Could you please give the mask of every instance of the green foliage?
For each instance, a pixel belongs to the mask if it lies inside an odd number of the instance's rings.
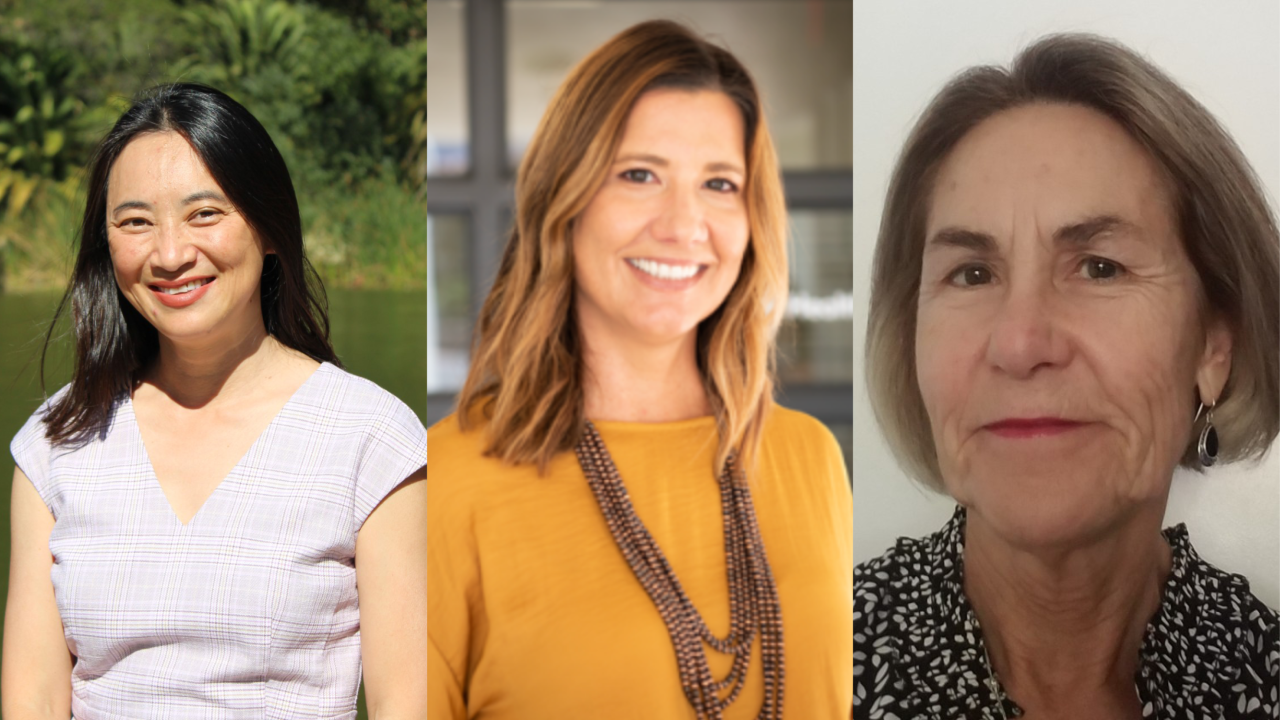
[[[282,0],[216,0],[213,4],[193,7],[184,11],[181,16],[192,37],[199,39],[192,52],[173,74],[179,77],[191,75],[193,79],[224,88],[236,88],[247,78],[252,78],[275,66],[288,75],[298,71],[298,47],[305,33],[305,23],[300,12]]]
[[[426,101],[426,7],[417,0],[0,0],[0,252],[9,242],[7,273],[16,289],[61,276],[61,255],[41,250],[45,243],[66,244],[81,209],[69,205],[94,145],[142,90],[163,82],[198,81],[217,87],[241,102],[263,123],[286,159],[297,190],[308,236],[347,259],[324,270],[331,283],[371,286],[415,287],[425,279],[425,248],[398,255],[400,244],[422,236],[421,192],[425,190]],[[6,219],[14,206],[33,217]],[[65,214],[55,222],[44,215]]]
[[[0,35],[0,199],[5,217],[21,214],[36,191],[60,190],[65,192],[78,175],[73,146],[80,133],[76,123],[85,106],[72,92],[70,86],[77,68],[69,54],[56,47],[38,45],[16,36]]]
[[[364,183],[359,194],[349,197],[341,187],[329,187],[302,198],[302,218],[305,231],[304,240],[308,255],[327,285],[356,288],[418,289],[426,285],[426,220],[424,208],[412,192],[393,179],[374,178]]]

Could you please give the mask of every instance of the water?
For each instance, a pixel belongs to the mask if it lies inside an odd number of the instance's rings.
[[[329,294],[331,337],[336,352],[348,371],[371,380],[406,403],[426,423],[426,291],[330,290]],[[13,462],[8,450],[9,442],[44,398],[39,381],[39,354],[44,332],[60,297],[59,293],[0,294],[0,446],[0,565],[0,628],[3,617],[2,603],[7,594],[9,550],[9,528],[10,480],[13,476]],[[46,372],[46,389],[52,393],[69,381],[71,351],[67,337],[52,346]]]

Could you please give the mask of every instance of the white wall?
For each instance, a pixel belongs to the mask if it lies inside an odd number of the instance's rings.
[[[1046,33],[1085,30],[1109,36],[1148,56],[1180,82],[1226,126],[1265,183],[1273,202],[1280,192],[1280,2],[1261,0],[1211,3],[1200,0],[1129,1],[1097,0],[1044,1],[996,0],[957,3],[952,0],[854,0],[854,241],[855,349],[854,444],[855,552],[858,563],[880,554],[900,536],[921,536],[938,528],[950,516],[953,502],[920,489],[905,477],[887,449],[870,409],[862,379],[862,360],[872,256],[886,187],[896,155],[913,121],[938,89],[957,71],[975,64],[1007,64],[1019,49]],[[1280,454],[1274,451],[1258,467],[1215,467],[1205,476],[1179,473],[1174,480],[1167,523],[1185,522],[1200,554],[1218,567],[1248,576],[1256,595],[1272,607],[1280,607]]]

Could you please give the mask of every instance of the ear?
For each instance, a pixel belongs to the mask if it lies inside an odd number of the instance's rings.
[[[1206,330],[1204,351],[1199,363],[1196,376],[1200,399],[1206,407],[1216,404],[1221,395],[1230,374],[1233,338],[1227,324],[1220,318],[1210,319]]]

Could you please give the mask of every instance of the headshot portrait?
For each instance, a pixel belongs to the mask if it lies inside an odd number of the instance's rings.
[[[425,56],[425,26],[377,12],[346,12],[279,0],[127,3],[102,17],[92,2],[12,3],[1,20],[0,181],[0,428],[5,431],[9,504],[3,523],[6,594],[0,692],[4,717],[384,717],[425,713],[425,275],[425,223],[412,120],[415,104],[425,104],[424,74],[407,69]],[[376,70],[386,83],[357,108],[324,100],[342,95]],[[360,127],[376,142],[335,138]]]
[[[838,214],[840,202],[811,185],[843,161],[778,142],[768,88],[711,11],[731,8],[784,28],[736,20],[736,37],[810,37],[817,55],[847,49],[848,16],[832,11],[835,34],[800,17],[781,20],[781,3],[709,3],[687,18],[688,3],[621,3],[624,13],[594,19],[594,28],[613,27],[562,71],[529,134],[505,147],[516,156],[511,220],[463,355],[439,336],[438,359],[451,352],[464,370],[455,390],[442,372],[428,403],[449,402],[427,433],[432,459],[428,483],[429,693],[432,719],[606,717],[848,717],[852,711],[851,514],[848,474],[835,431],[843,417],[820,399],[823,382],[800,383],[800,368],[838,388],[840,352],[792,339],[798,357],[781,360],[779,328],[805,323],[814,334],[841,323],[839,286],[804,286],[792,272],[792,205]],[[431,174],[432,259],[448,256],[439,224],[452,202],[481,207],[476,168],[438,183]],[[455,138],[449,152],[447,126],[429,152],[473,163],[493,151]],[[469,5],[460,19],[472,40],[488,18]],[[448,273],[432,272],[442,329]],[[552,15],[509,28],[554,27],[559,8]],[[817,287],[799,312],[787,296]],[[438,215],[432,204],[438,184],[445,198]],[[817,251],[825,240],[809,235],[802,241]],[[810,111],[830,121],[832,112],[819,105]],[[811,15],[840,3],[812,3]],[[512,23],[520,3],[498,17]],[[817,71],[840,77],[841,65]],[[783,185],[798,177],[795,195]]]
[[[1280,478],[1273,448],[1280,423],[1280,242],[1276,226],[1280,68],[1271,37],[1280,15],[1266,4],[1210,9],[1190,3],[1037,5],[991,2],[964,14],[936,2],[904,8],[860,6],[855,13],[855,221],[856,350],[866,384],[855,391],[855,717],[978,717],[1271,718],[1278,711]]]

